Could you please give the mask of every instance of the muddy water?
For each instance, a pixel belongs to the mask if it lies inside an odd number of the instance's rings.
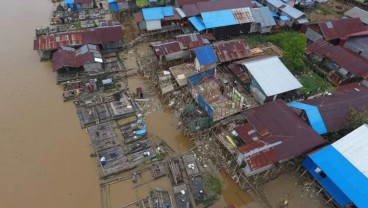
[[[88,207],[95,208],[100,207],[100,199],[95,161],[89,157],[91,150],[87,136],[81,129],[72,104],[66,104],[62,102],[61,91],[55,82],[50,63],[41,63],[36,52],[32,50],[32,42],[34,35],[34,28],[47,24],[48,19],[52,5],[49,0],[35,0],[29,1],[22,0],[18,1],[1,1],[0,24],[0,97],[1,101],[0,118],[0,207],[34,208],[45,207],[61,208],[80,207]]]
[[[47,62],[40,63],[36,52],[32,51],[32,40],[34,36],[34,28],[47,24],[48,18],[52,6],[49,0],[38,0],[28,1],[22,0],[20,1],[8,1],[5,9],[3,8],[0,14],[0,96],[1,100],[0,119],[0,185],[0,208],[14,207],[21,208],[25,207],[30,208],[42,207],[65,208],[85,207],[94,208],[100,207],[100,194],[97,170],[95,159],[88,156],[92,151],[88,137],[80,128],[74,107],[71,103],[62,103],[61,90],[55,83],[55,79],[51,69],[51,64]],[[174,114],[159,112],[154,112],[147,117],[149,128],[151,133],[165,140],[175,151],[183,152],[190,148],[191,144],[176,130],[177,120]],[[156,186],[169,187],[169,182],[164,178],[144,186],[136,187],[130,180],[112,185],[110,189],[112,207],[117,207],[146,196],[147,192]],[[223,207],[227,204],[242,204],[226,194],[215,207]],[[224,187],[227,193],[232,196],[232,183],[224,179]],[[149,173],[143,173],[145,180],[149,180]],[[130,88],[136,89],[134,82]],[[230,188],[226,188],[230,183]]]

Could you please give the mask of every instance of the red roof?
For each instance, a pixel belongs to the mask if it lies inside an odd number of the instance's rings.
[[[353,74],[362,77],[367,76],[368,72],[368,61],[364,58],[357,54],[341,46],[334,46],[322,39],[321,39],[307,46],[306,53],[312,53],[322,58],[326,57],[330,59]]]
[[[95,58],[101,58],[101,54],[100,51],[96,45],[84,45],[84,46],[76,50],[73,48],[65,47],[60,49],[54,53],[53,54],[53,68],[54,72],[64,67],[69,67],[78,68],[82,66],[87,63],[90,63],[95,62]]]
[[[304,103],[316,106],[318,108],[326,127],[329,132],[336,131],[346,128],[346,118],[351,113],[351,109],[355,109],[359,111],[363,111],[368,110],[368,89],[362,85],[352,83],[336,88],[336,92],[331,95],[312,99],[304,101],[302,102]]]
[[[80,46],[86,44],[100,44],[104,42],[118,41],[122,40],[123,36],[122,26],[107,26],[105,27],[98,27],[91,31],[84,31],[61,33],[56,34],[41,36],[34,40],[34,50],[49,50],[56,49],[63,46]]]
[[[214,49],[217,56],[220,62],[226,62],[245,58],[251,56],[250,48],[245,40],[231,40],[233,41],[219,42],[213,44]]]
[[[272,147],[275,152],[274,154],[277,155],[277,161],[291,158],[311,150],[325,143],[325,140],[319,135],[307,124],[303,121],[281,100],[276,100],[248,110],[243,112],[247,120],[255,129],[260,136],[259,140],[261,140],[266,143],[274,146]],[[270,155],[265,155],[266,159]]]
[[[342,19],[330,20],[321,22],[317,22],[318,25],[324,37],[324,39],[328,41],[341,38],[349,34],[356,33],[365,30],[365,26],[364,25],[359,18],[353,18],[349,19]]]
[[[163,56],[172,53],[177,52],[182,50],[180,47],[179,42],[178,42],[175,40],[164,40],[166,41],[151,42],[151,45],[157,57],[158,56]]]
[[[135,22],[139,23],[140,22],[144,20],[144,16],[143,16],[142,12],[137,12],[139,13],[135,13],[134,16]]]

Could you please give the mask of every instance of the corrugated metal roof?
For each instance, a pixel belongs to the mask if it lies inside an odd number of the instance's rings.
[[[225,41],[214,43],[213,46],[216,54],[220,62],[226,62],[241,59],[248,57],[252,55],[249,47],[245,40],[234,40],[230,41]]]
[[[232,9],[242,8],[249,7],[253,7],[253,6],[250,0],[219,0],[217,1],[211,1],[197,2],[196,4],[200,12],[207,12],[223,10]]]
[[[182,8],[184,12],[187,17],[195,16],[200,14],[200,10],[198,9],[196,4],[187,4],[189,5],[184,5]]]
[[[335,46],[329,43],[322,39],[321,39],[307,46],[307,53],[312,53],[318,56],[322,57],[326,57],[330,59],[353,74],[359,76],[363,76],[367,75],[368,71],[368,61],[364,58],[357,54],[341,46]]]
[[[255,20],[255,22],[259,22],[263,28],[264,27],[272,26],[276,25],[276,23],[271,13],[271,12],[268,7],[261,7],[259,8],[252,8],[251,11],[252,15]]]
[[[293,19],[297,19],[303,16],[304,15],[306,14],[302,12],[295,8],[285,4],[285,7],[281,8],[281,12],[282,11],[285,13],[289,16],[293,18]]]
[[[282,1],[278,0],[267,0],[268,3],[277,8],[279,8],[283,5],[285,5]]]
[[[363,174],[355,167],[338,151],[331,145],[309,155],[309,157],[315,164],[308,164],[307,159],[303,161],[303,164],[308,170],[318,181],[333,198],[337,201],[339,205],[343,207],[347,205],[352,201],[357,207],[367,207],[368,201],[367,192],[368,194],[368,181],[367,177]],[[325,179],[315,172],[316,166],[322,170],[326,176]],[[361,146],[367,151],[366,146]],[[367,163],[367,159],[365,162]]]
[[[80,47],[82,48],[76,49],[76,50],[72,48],[64,47],[53,53],[53,70],[56,71],[64,67],[71,67],[78,68],[84,65],[84,64],[89,63],[95,62],[95,58],[102,58],[102,56],[100,50],[94,45],[88,45],[90,44]]]
[[[165,41],[151,42],[151,45],[157,57],[158,56],[163,56],[172,53],[176,52],[181,51],[181,49],[178,41],[174,40],[167,40]]]
[[[250,8],[240,8],[238,9],[232,9],[232,13],[237,23],[238,24],[242,24],[252,22],[254,22],[254,19],[250,10]]]
[[[205,12],[201,13],[204,25],[207,27],[205,28],[213,28],[226,26],[235,25],[237,24],[237,22],[232,12],[232,10],[219,10],[221,11]]]
[[[181,6],[191,4],[195,4],[196,2],[203,1],[209,1],[207,0],[176,0],[176,4],[179,6]]]
[[[325,140],[320,136],[307,124],[303,121],[281,100],[277,100],[253,108],[248,110],[243,111],[247,121],[253,126],[260,136],[259,140],[261,140],[270,144],[282,143],[273,147],[278,157],[278,160],[288,159],[306,152],[325,143]]]
[[[195,48],[194,51],[197,58],[201,66],[202,66],[215,63],[218,61],[216,56],[214,52],[212,47],[210,46],[202,46],[204,47]]]
[[[206,29],[206,27],[203,22],[199,17],[193,16],[195,17],[191,17],[188,19],[198,32],[200,32]]]
[[[182,19],[183,18],[186,17],[185,12],[180,8],[175,8],[178,13]]]
[[[143,14],[140,12],[136,13],[134,15],[135,22],[139,23],[140,22],[144,20]]]
[[[233,64],[228,66],[230,70],[243,84],[249,82],[250,80],[250,79],[247,73],[241,66],[236,64]]]
[[[288,106],[303,110],[306,112],[308,119],[309,122],[313,129],[319,134],[323,134],[327,133],[327,130],[323,120],[319,111],[317,107],[315,106],[310,105],[298,102],[291,102],[293,103],[289,103]]]
[[[337,131],[346,128],[346,118],[350,115],[351,109],[355,109],[358,111],[363,111],[368,110],[368,89],[363,86],[358,87],[353,83],[336,88],[336,92],[328,96],[319,97],[301,102],[318,107],[320,113],[322,117],[326,127],[329,132]]]
[[[207,34],[191,33],[193,34],[187,34],[175,36],[175,38],[179,43],[182,49],[189,49],[198,47],[203,46],[207,44],[210,44],[210,40],[215,40],[212,34],[211,33]]]
[[[368,12],[358,7],[353,7],[353,8],[345,12],[344,15],[352,18],[360,18],[360,19],[364,24],[368,24]]]
[[[364,124],[347,135],[332,144],[333,147],[339,152],[349,161],[362,173],[368,178],[368,124]]]
[[[166,7],[162,7],[162,12],[164,17],[170,16],[174,16],[174,11],[172,6],[164,6]]]
[[[143,16],[145,20],[159,20],[164,19],[164,15],[162,11],[162,8],[160,7],[153,7],[151,8],[143,8],[142,10]]]
[[[287,92],[293,90],[301,88],[302,86],[298,80],[297,80],[280,60],[278,57],[274,56],[273,57],[269,57],[262,59],[255,60],[242,63],[247,68],[249,72],[254,78],[267,96],[271,96]]]
[[[360,20],[359,18],[352,18],[350,19],[339,19],[326,21],[318,22],[317,23],[326,41],[327,40],[328,41],[340,38],[345,36],[349,34],[360,32],[366,30],[365,26],[363,24]],[[329,28],[328,24],[332,25],[332,27],[330,26]]]
[[[79,4],[92,4],[93,2],[93,0],[74,0],[74,3]]]

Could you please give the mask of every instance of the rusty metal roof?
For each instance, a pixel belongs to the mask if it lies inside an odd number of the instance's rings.
[[[242,65],[236,64],[232,64],[228,66],[230,70],[235,76],[236,77],[244,84],[244,83],[248,83],[250,80],[250,78],[247,73],[241,66]]]
[[[191,34],[187,34],[175,36],[175,38],[179,43],[181,48],[184,49],[189,49],[203,46],[209,44],[210,44],[210,40],[214,40],[215,39],[211,33],[209,34],[205,34],[193,33]]]
[[[175,40],[164,40],[166,41],[162,41],[152,42],[150,43],[157,57],[158,56],[163,56],[172,53],[177,52],[182,50],[180,47],[179,42]]]
[[[106,26],[104,27],[98,27],[93,30],[89,31],[84,31],[61,33],[56,34],[41,36],[34,40],[34,50],[51,50],[56,49],[63,46],[72,46],[70,47],[80,46],[84,44],[100,44],[104,42],[118,41],[122,40],[123,36],[122,26]]]
[[[365,77],[368,73],[368,61],[364,58],[357,54],[341,46],[335,46],[329,43],[322,39],[320,39],[313,43],[308,46],[307,47],[306,53],[312,53],[322,58],[326,57],[330,59],[353,74],[358,76]]]
[[[176,0],[176,4],[179,6],[188,5],[189,4],[193,4],[200,1],[209,1],[207,0]]]
[[[322,97],[315,98],[301,102],[312,105],[317,107],[322,117],[326,127],[329,132],[337,131],[346,128],[346,118],[351,113],[351,109],[355,109],[359,111],[363,111],[368,110],[368,89],[362,85],[360,85],[353,83],[336,88],[336,92],[331,95]]]
[[[359,18],[353,18],[349,19],[339,19],[320,22],[317,22],[318,25],[324,37],[324,39],[328,41],[341,38],[349,34],[356,33],[365,30],[365,26],[364,25],[360,20]]]
[[[85,45],[78,49],[76,49],[68,47],[63,47],[54,53],[53,54],[53,70],[54,72],[64,67],[69,67],[78,68],[82,66],[87,63],[89,63],[96,62],[96,58],[100,60],[97,62],[102,62],[102,57],[101,53],[99,49],[96,45],[92,45],[88,44],[89,45]]]
[[[92,4],[93,2],[93,0],[74,0],[74,3],[79,4],[88,4],[86,3]]]
[[[303,121],[281,100],[276,100],[248,110],[243,112],[247,120],[254,128],[260,136],[259,140],[261,140],[271,145],[275,152],[278,161],[296,156],[309,151],[325,143],[325,140],[320,136],[307,124]]]
[[[230,40],[232,41],[218,42],[214,44],[213,45],[214,49],[217,56],[220,62],[226,62],[245,58],[251,56],[250,48],[245,40]]]
[[[134,15],[135,22],[139,23],[140,22],[144,20],[143,14],[140,12],[136,13]]]

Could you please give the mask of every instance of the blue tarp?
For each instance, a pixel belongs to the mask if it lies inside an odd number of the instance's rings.
[[[112,3],[116,2],[116,0],[108,0],[108,3]]]
[[[188,19],[192,24],[198,32],[205,30],[206,28],[202,20],[198,17],[194,16],[195,17],[191,17]]]
[[[136,132],[134,133],[137,135],[142,135],[146,134],[147,130],[146,132],[146,128],[143,129],[134,131]]]
[[[158,1],[156,0],[150,0],[147,2],[152,3],[156,3]]]
[[[119,8],[117,2],[113,2],[109,3],[109,5],[110,11],[114,12],[118,12],[119,10]]]
[[[352,202],[359,208],[368,208],[368,199],[367,195],[368,191],[368,178],[362,173],[354,166],[340,153],[332,146],[330,145],[312,154],[307,158],[303,161],[303,165],[310,173],[321,185],[335,200],[339,205],[343,207]],[[315,167],[319,167],[326,175],[326,177],[323,177],[315,172]]]
[[[159,20],[164,19],[163,10],[162,12],[162,7],[157,7],[153,8],[143,8],[142,10],[143,16],[145,20]]]
[[[64,3],[67,4],[73,4],[74,2],[74,0],[64,0]]]
[[[278,17],[278,16],[275,12],[271,12],[271,15],[274,17]]]
[[[164,6],[166,7],[162,7],[162,12],[164,17],[170,16],[174,16],[174,14],[173,7],[169,6]]]
[[[201,82],[204,77],[215,76],[216,71],[214,67],[213,69],[208,69],[203,72],[192,75],[187,78],[188,80],[188,85],[191,89],[194,86],[196,86]]]
[[[227,26],[234,25],[238,24],[233,14],[232,10],[219,10],[221,11],[205,12],[201,13],[201,14],[203,21],[204,24],[206,28],[214,28]]]
[[[200,65],[202,66],[215,63],[218,61],[217,58],[217,57],[212,47],[210,46],[202,46],[204,47],[195,48],[194,51],[196,56],[198,60]]]
[[[313,129],[319,134],[323,134],[327,133],[327,130],[322,117],[317,107],[315,106],[310,105],[298,102],[291,102],[293,103],[289,103],[288,106],[303,110],[306,112],[309,122]]]
[[[286,16],[280,16],[280,20],[285,21],[289,20],[290,19]]]

